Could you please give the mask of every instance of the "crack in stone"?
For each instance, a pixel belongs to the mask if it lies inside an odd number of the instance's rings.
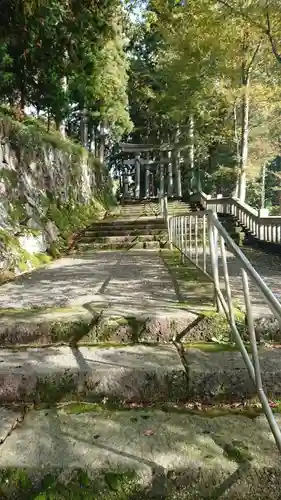
[[[25,406],[24,407],[20,414],[12,423],[10,428],[6,433],[0,440],[0,446],[3,445],[8,438],[16,428],[22,424],[25,418],[25,416],[28,410],[28,408],[29,407]]]

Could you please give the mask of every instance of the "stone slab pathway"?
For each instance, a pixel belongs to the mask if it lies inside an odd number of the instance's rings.
[[[143,499],[147,498],[176,500],[229,499],[278,500],[281,484],[281,463],[276,448],[264,417],[259,417],[254,420],[241,416],[230,416],[210,418],[180,413],[155,410],[103,411],[88,411],[76,414],[75,405],[40,411],[29,411],[25,416],[24,422],[14,430],[1,447],[0,468],[24,468],[30,476],[35,473],[35,482],[38,494],[49,490],[40,485],[40,479],[51,473],[55,478],[56,492],[62,491],[60,484],[68,481],[74,470],[83,469],[95,485],[99,485],[99,480],[103,475],[111,488],[105,493],[84,498],[123,499]],[[116,470],[121,475],[129,470],[135,471],[138,495],[133,484],[119,490],[115,482],[108,480]],[[90,493],[89,481],[79,485]],[[17,483],[19,497],[15,496],[8,498],[25,498],[19,488]],[[66,493],[60,499],[69,498]]]
[[[261,250],[251,248],[245,245],[241,250],[261,277],[277,298],[281,303],[281,256],[274,254],[267,253]],[[227,255],[229,278],[231,287],[232,299],[244,309],[244,302],[243,289],[240,264],[236,258],[231,253],[227,251]],[[254,283],[249,280],[249,284],[251,295],[252,308],[254,317],[258,318],[272,314],[270,309],[261,293]],[[219,260],[218,258],[219,268],[220,280],[223,291],[224,287],[224,280],[222,263],[219,249]],[[198,262],[203,268],[203,249],[199,247],[199,257]],[[210,255],[207,258],[207,271],[212,274]],[[195,255],[193,259],[195,262]]]
[[[0,288],[0,341],[1,345],[37,343],[47,344],[71,340],[63,334],[64,328],[59,325],[68,323],[68,328],[75,328],[74,322],[82,321],[90,325],[92,319],[102,312],[102,320],[98,327],[98,333],[90,333],[84,332],[79,340],[85,338],[92,342],[108,339],[114,342],[131,342],[136,340],[153,342],[168,341],[176,334],[180,333],[197,318],[197,311],[208,308],[196,289],[191,287],[189,296],[190,310],[180,304],[181,299],[173,275],[165,263],[159,251],[139,250],[132,250],[126,251],[95,252],[90,251],[62,258],[43,268],[21,276]],[[212,292],[208,283],[210,293],[209,304]],[[198,271],[194,268],[193,273]]]
[[[130,314],[154,312],[159,311],[173,313],[177,302],[177,298],[171,277],[158,252],[145,250],[115,252],[90,252],[80,255],[62,258],[43,268],[21,276],[0,288],[0,308],[65,307],[74,307],[92,303],[109,304],[111,312],[117,315]]]

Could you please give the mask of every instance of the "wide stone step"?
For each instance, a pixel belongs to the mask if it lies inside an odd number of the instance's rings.
[[[140,219],[136,221],[129,220],[127,221],[121,221],[119,220],[114,222],[104,223],[106,222],[100,223],[96,223],[91,225],[87,227],[87,231],[91,230],[97,232],[95,231],[104,232],[102,231],[125,230],[123,229],[133,230],[137,228],[140,229],[145,229],[149,227],[156,228],[166,228],[166,224],[163,219]]]
[[[88,241],[82,240],[76,243],[73,248],[78,248],[82,251],[89,249],[89,248],[103,250],[110,250],[127,249],[132,246],[135,249],[147,249],[151,250],[153,249],[168,248],[168,244],[165,239],[161,239],[149,241],[139,241],[137,237],[132,237],[127,240],[125,238],[123,241],[111,242],[97,242],[93,239]]]
[[[157,401],[214,403],[247,401],[257,397],[255,387],[250,378],[240,352],[209,352],[199,349],[187,349],[184,356],[178,354],[176,347],[169,345],[150,346],[138,344],[133,346],[104,348],[90,347],[56,347],[16,349],[0,349],[0,404],[23,401],[30,402],[57,402],[63,400],[70,400],[78,397],[86,401],[101,401],[105,398],[111,401],[129,401],[137,403],[153,403]],[[270,398],[280,400],[281,394],[280,349],[264,349],[259,350],[264,387]]]
[[[112,304],[108,307],[103,296],[96,295],[92,302],[81,307],[20,309],[2,309],[0,319],[0,346],[5,347],[25,346],[32,345],[36,346],[63,343],[67,345],[99,344],[104,345],[114,343],[122,344],[139,343],[165,344],[171,342],[176,335],[181,335],[187,328],[188,334],[188,339],[195,341],[210,340],[217,331],[218,326],[226,328],[220,316],[209,312],[204,316],[199,313],[186,311],[184,307],[179,307],[167,304],[160,309],[160,305],[151,304],[150,308],[134,301],[126,306],[123,302]]]
[[[166,232],[166,228],[154,228],[145,226],[147,227],[139,228],[138,227],[129,229],[128,228],[118,229],[115,228],[111,230],[96,231],[92,229],[87,229],[81,237],[80,239],[89,237],[93,238],[106,237],[121,237],[126,236],[149,235],[160,235]]]
[[[16,419],[22,420],[22,413],[2,408],[0,428],[5,442],[1,445],[0,468],[2,497],[6,499],[40,498],[45,499],[94,499],[113,500],[117,499],[218,500],[278,500],[281,484],[281,461],[264,415],[252,420],[246,416],[228,415],[216,417],[201,416],[176,408],[164,411],[156,408],[139,408],[127,410],[111,410],[105,407],[78,403],[39,410],[28,410],[20,425],[16,426],[6,439],[7,432],[15,426]]]
[[[154,347],[139,345],[130,347],[118,348],[92,348],[86,347],[72,348],[68,347],[38,348],[31,348],[14,351],[5,349],[0,350],[0,403],[21,401],[54,402],[80,397],[84,400],[98,400],[102,401],[104,397],[114,400],[122,401],[127,400],[139,402],[144,401],[172,401],[185,400],[187,396],[186,380],[185,371],[175,347],[171,346],[162,346]]]
[[[161,232],[152,234],[148,234],[138,233],[137,234],[131,233],[126,233],[126,235],[102,236],[97,236],[91,232],[86,231],[79,241],[80,242],[85,243],[90,242],[106,244],[122,243],[131,242],[135,237],[139,241],[158,241],[161,239],[167,238],[167,234]]]

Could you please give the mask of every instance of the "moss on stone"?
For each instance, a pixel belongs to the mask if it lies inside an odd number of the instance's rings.
[[[217,417],[234,415],[245,417],[250,419],[254,419],[264,414],[263,410],[260,404],[250,402],[246,405],[244,401],[239,407],[220,403],[214,404],[210,406],[206,405],[198,406],[196,403],[193,408],[191,403],[181,403],[177,404],[173,403],[156,403],[152,404],[147,407],[141,404],[137,407],[133,407],[129,404],[114,400],[105,402],[101,401],[90,402],[77,400],[72,400],[68,402],[66,401],[62,404],[54,404],[57,411],[67,414],[74,414],[103,412],[109,416],[114,412],[129,412],[134,420],[138,418],[146,419],[156,411],[154,410],[172,413],[177,413],[189,415],[195,415],[199,417],[212,419]],[[281,404],[276,403],[276,407],[272,408],[273,413],[281,413]],[[36,409],[41,410],[41,405],[37,405]],[[44,408],[46,407],[46,403],[44,403]]]
[[[43,253],[36,253],[31,255],[31,262],[34,268],[50,263],[52,261],[52,257],[50,255]]]
[[[189,261],[183,263],[181,259],[181,255],[178,250],[174,250],[164,249],[160,253],[164,260],[171,270],[171,271],[175,271],[179,279],[185,280],[189,282],[200,282],[209,283],[211,282],[210,278],[206,275],[198,268]]]
[[[45,473],[41,470],[11,468],[0,471],[0,492],[3,498],[19,498],[22,500],[55,500],[92,500],[95,498],[101,498],[104,500],[129,500],[139,489],[136,472],[132,470],[122,471],[117,470],[109,471],[100,471],[98,475],[92,476],[87,471],[80,468],[71,470],[68,474],[63,474],[61,470]]]
[[[22,492],[23,494],[22,499],[27,499],[27,494],[31,491],[32,487],[32,482],[27,470],[18,468],[9,468],[5,469],[0,469],[0,494],[1,498],[11,498],[15,493]]]
[[[84,413],[102,411],[103,409],[102,404],[95,403],[79,402],[73,402],[63,407],[63,412],[67,414],[80,414]]]
[[[0,272],[0,286],[14,279],[15,277],[15,273],[9,270],[4,270]]]
[[[236,440],[231,441],[233,442],[226,443],[223,447],[224,453],[229,459],[234,461],[238,463],[238,464],[253,460],[253,456],[249,453],[248,448],[244,443]]]
[[[57,321],[50,324],[50,336],[52,342],[67,342],[78,341],[86,337],[91,339],[90,330],[90,319],[81,319],[69,321]]]
[[[52,376],[40,379],[38,378],[35,393],[30,397],[39,404],[42,400],[46,404],[54,404],[63,401],[68,400],[74,396],[76,392],[76,384],[75,378],[71,372],[65,371],[65,373],[60,376],[59,380]]]
[[[3,243],[7,253],[10,255],[9,260],[9,266],[12,271],[14,271],[17,269],[22,273],[27,272],[39,267],[48,263],[52,260],[51,256],[44,253],[38,253],[32,254],[25,250],[20,246],[19,240],[8,232],[4,230],[0,230],[0,239]],[[12,272],[9,279],[2,279],[0,282],[2,284],[16,277],[16,273]]]
[[[47,313],[49,314],[64,313],[73,313],[78,311],[82,308],[74,307],[51,308],[46,307],[34,306],[36,307],[26,308],[0,308],[0,316],[27,316],[39,315]]]
[[[19,117],[14,110],[9,110],[1,105],[0,110],[0,134],[8,139],[8,144],[11,148],[11,155],[21,152],[21,162],[23,166],[29,168],[29,164],[33,163],[38,167],[50,160],[58,163],[58,168],[66,168],[71,164],[71,173],[67,188],[67,203],[62,202],[61,189],[65,190],[62,174],[59,183],[56,187],[56,192],[47,191],[38,193],[37,200],[38,205],[37,222],[44,231],[46,222],[50,220],[54,222],[59,229],[60,234],[50,247],[50,255],[55,258],[60,256],[68,247],[68,239],[73,233],[87,226],[90,222],[103,216],[108,208],[115,201],[111,191],[111,182],[110,177],[100,161],[78,144],[68,139],[63,139],[57,131],[53,130],[47,132],[46,125],[42,119],[36,119],[28,117]],[[26,222],[29,217],[26,211],[25,197],[19,200],[10,200],[8,211],[10,221],[18,230],[29,231],[25,226]],[[11,253],[11,261],[8,269],[26,271],[25,266],[31,262],[33,268],[38,266],[37,260],[43,261],[38,255],[23,262],[21,249],[15,236],[7,234],[10,248],[14,247],[17,251]],[[81,178],[85,164],[87,164],[89,172],[94,170],[97,184],[94,194],[96,196],[87,203],[81,202]],[[15,189],[19,183],[19,173],[9,168],[1,168],[1,175],[8,190]],[[16,254],[16,259],[12,258],[14,253]]]

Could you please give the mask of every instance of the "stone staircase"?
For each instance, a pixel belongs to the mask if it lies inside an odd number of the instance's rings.
[[[83,231],[75,241],[72,247],[72,252],[92,250],[122,250],[131,248],[138,249],[157,249],[166,247],[168,238],[166,225],[164,220],[161,216],[158,200],[146,200],[137,202],[128,202],[116,208],[116,212],[102,221],[94,223]],[[169,215],[179,215],[190,211],[190,205],[178,200],[173,200],[168,202],[168,211]]]
[[[157,249],[165,247],[167,240],[167,233],[164,219],[160,215],[159,204],[155,202],[141,202],[137,203],[127,203],[117,208],[115,212],[109,217],[100,222],[94,223],[85,229],[76,240],[71,251],[100,250],[125,250],[130,248],[139,249]]]
[[[206,305],[206,297],[212,301],[212,286],[203,274],[189,263],[181,264],[169,250],[158,251],[167,236],[165,224],[156,202],[125,203],[105,220],[93,224],[80,234],[73,250],[75,255],[66,257],[46,268],[2,287],[0,323],[0,418],[0,498],[7,500],[40,499],[65,500],[70,499],[137,500],[225,500],[276,500],[280,497],[281,477],[280,458],[261,408],[257,401],[256,392],[240,354],[233,345],[212,343],[211,339],[219,331],[229,331],[226,321]],[[260,348],[263,380],[278,413],[281,409],[280,348]],[[168,203],[169,215],[183,214],[191,210],[189,205],[176,200]],[[126,250],[122,252],[92,252],[98,250]],[[150,244],[156,252],[143,252]]]
[[[238,221],[234,216],[230,215],[222,214],[218,214],[219,220],[228,233],[238,246],[242,246],[245,243],[249,242],[247,235],[244,228],[240,225]],[[192,203],[190,206],[193,211],[203,210],[203,207],[198,203]]]
[[[168,211],[169,215],[173,216],[174,215],[181,215],[185,213],[187,213],[191,211],[191,207],[190,204],[187,203],[180,200],[177,200],[173,201],[168,201]]]

